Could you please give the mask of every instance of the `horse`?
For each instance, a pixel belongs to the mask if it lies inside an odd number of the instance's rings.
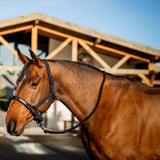
[[[91,159],[110,160],[156,160],[160,159],[160,89],[142,84],[141,82],[131,79],[125,76],[116,76],[105,72],[106,75],[100,101],[96,110],[92,116],[87,121],[81,125],[81,139],[88,154]],[[83,121],[93,110],[98,98],[99,89],[103,79],[104,72],[94,67],[76,62],[73,62],[61,60],[46,60],[49,66],[51,74],[53,75],[55,83],[54,84],[54,99],[60,101],[77,117],[79,121]],[[49,77],[47,71],[44,61],[30,50],[31,59],[26,56],[20,51],[18,49],[18,57],[24,65],[22,72],[16,83],[17,83],[17,88],[15,94],[15,96],[22,98],[26,102],[34,106],[44,99],[43,98],[47,96],[50,91]],[[21,103],[13,98],[10,104],[9,108],[7,112],[6,121],[7,131],[12,135],[18,136],[22,134],[27,124],[31,122],[34,118],[29,109],[24,106],[25,103]],[[52,102],[50,97],[49,100],[42,104],[37,111],[38,114],[45,112],[50,106]]]

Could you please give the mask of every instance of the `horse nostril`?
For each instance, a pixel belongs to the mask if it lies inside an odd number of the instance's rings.
[[[8,125],[7,128],[8,133],[12,134],[14,131],[16,127],[16,121],[15,120],[11,120]]]

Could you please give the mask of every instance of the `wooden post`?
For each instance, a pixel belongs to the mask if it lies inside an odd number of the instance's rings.
[[[152,87],[154,84],[155,79],[156,77],[156,73],[153,73],[150,79],[150,83]]]
[[[35,26],[32,28],[31,37],[31,47],[32,51],[36,54],[37,53],[38,41],[38,30],[37,26]]]
[[[78,44],[76,39],[73,39],[72,42],[72,61],[77,61],[78,53]]]

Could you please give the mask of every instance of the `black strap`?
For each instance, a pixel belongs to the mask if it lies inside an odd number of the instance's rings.
[[[52,98],[53,101],[54,99],[54,82],[55,84],[54,78],[51,73],[49,65],[47,61],[45,59],[44,61],[47,71],[49,79],[50,87],[50,94],[52,95],[51,99]]]
[[[12,99],[12,100],[16,100],[24,105],[31,113],[35,118],[33,119],[39,123],[41,123],[43,120],[42,116],[38,113],[36,108],[35,107],[35,106],[30,105],[30,104],[21,98],[17,96],[13,96]]]
[[[69,132],[71,132],[76,128],[80,126],[85,122],[93,115],[97,108],[100,102],[101,97],[103,88],[105,81],[106,77],[106,73],[104,71],[103,74],[103,78],[100,88],[98,98],[95,106],[91,113],[83,120],[76,125],[68,129],[62,131],[58,131],[53,129],[47,129],[42,126],[42,123],[37,124],[43,129],[44,133],[57,134],[63,134]]]

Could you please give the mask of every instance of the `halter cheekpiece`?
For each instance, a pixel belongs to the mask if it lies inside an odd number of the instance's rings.
[[[34,106],[28,103],[28,102],[21,98],[17,96],[14,96],[13,95],[12,100],[16,100],[25,106],[30,112],[34,117],[34,119],[39,126],[40,127],[43,129],[44,133],[59,134],[67,133],[68,132],[72,132],[73,130],[81,125],[89,119],[93,114],[96,110],[98,106],[100,101],[103,88],[105,80],[106,74],[107,73],[103,72],[103,79],[100,88],[98,97],[97,102],[94,108],[90,114],[83,120],[76,125],[70,128],[63,131],[59,131],[51,129],[47,129],[42,126],[42,122],[43,120],[42,115],[38,113],[38,108],[43,104],[47,102],[48,102],[49,98],[53,103],[55,101],[54,97],[54,82],[55,84],[54,78],[51,73],[49,65],[47,61],[45,60],[43,60],[45,64],[47,71],[49,79],[50,86],[50,90],[49,94],[36,105]],[[32,62],[27,62],[30,63]]]

